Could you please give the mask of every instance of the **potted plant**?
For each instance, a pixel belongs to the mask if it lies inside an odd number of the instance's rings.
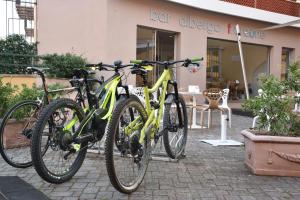
[[[247,100],[244,104],[245,109],[252,112],[256,116],[258,116],[258,127],[256,128],[242,131],[245,143],[245,163],[254,174],[261,175],[294,176],[300,176],[300,121],[299,113],[294,113],[293,108],[295,101],[294,94],[300,91],[300,74],[299,63],[295,63],[288,68],[289,73],[288,79],[281,81],[279,80],[272,75],[268,76],[264,75],[260,77],[262,93],[258,96]]]

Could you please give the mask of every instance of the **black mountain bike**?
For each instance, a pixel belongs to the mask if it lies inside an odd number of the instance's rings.
[[[129,97],[128,87],[122,84],[122,75],[119,71],[126,67],[131,65],[122,65],[122,61],[117,61],[112,65],[101,64],[87,65],[90,67],[97,67],[98,70],[114,71],[114,75],[105,81],[95,92],[91,92],[87,80],[86,72],[83,79],[86,84],[85,90],[87,98],[88,106],[85,110],[71,99],[62,98],[51,102],[42,112],[37,120],[35,128],[33,132],[32,145],[32,152],[33,164],[37,172],[42,178],[48,182],[57,184],[62,183],[72,178],[79,169],[84,161],[87,149],[103,138],[107,122],[110,118],[116,103],[120,99]],[[118,88],[124,88],[126,93],[119,93]],[[44,153],[45,146],[51,147]],[[49,136],[48,144],[46,140]],[[50,125],[51,130],[47,129]]]
[[[34,73],[38,74],[41,78],[42,82],[43,94],[42,98],[37,100],[27,100],[21,101],[17,103],[8,109],[2,120],[0,127],[0,152],[4,160],[10,165],[17,168],[24,168],[28,167],[32,165],[32,161],[30,152],[30,148],[33,128],[37,120],[39,114],[44,107],[49,104],[51,97],[62,92],[71,92],[78,91],[75,98],[77,103],[84,106],[84,95],[82,92],[82,88],[83,84],[80,78],[80,70],[76,70],[74,78],[70,82],[73,87],[49,91],[47,86],[44,72],[45,68],[27,67],[26,70],[29,73]],[[101,85],[101,81],[94,79],[89,79],[90,82],[97,82]],[[51,128],[49,125],[49,131]]]

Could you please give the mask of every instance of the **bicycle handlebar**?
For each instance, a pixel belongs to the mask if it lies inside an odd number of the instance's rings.
[[[183,65],[187,67],[188,65],[193,64],[198,64],[194,62],[198,62],[203,60],[203,56],[202,58],[195,58],[182,60],[174,61],[162,61],[164,62],[159,61],[155,61],[139,60],[131,60],[130,63],[138,65],[142,65],[155,64],[163,65],[164,67],[168,67],[168,66],[183,62],[184,63]]]
[[[107,71],[115,71],[126,67],[133,66],[132,64],[122,65],[122,62],[120,61],[116,61],[115,60],[114,65],[106,64],[104,64],[101,62],[97,64],[88,64],[84,66],[89,67],[98,67],[96,68],[100,71],[104,70]],[[111,68],[112,70],[107,69],[107,68]]]

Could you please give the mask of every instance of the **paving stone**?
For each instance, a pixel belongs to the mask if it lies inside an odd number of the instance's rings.
[[[88,184],[89,183],[76,182],[78,183],[74,183],[71,187],[71,188],[76,189],[84,189]]]
[[[56,200],[100,199],[101,200],[121,199],[130,200],[166,199],[171,200],[176,199],[180,200],[184,199],[191,200],[203,199],[234,200],[267,200],[300,199],[300,178],[288,177],[255,176],[244,166],[244,147],[216,147],[200,142],[203,139],[219,139],[220,135],[219,118],[219,113],[214,112],[213,115],[213,125],[211,129],[193,130],[189,131],[186,151],[186,158],[176,162],[150,161],[145,178],[139,189],[134,193],[130,195],[119,193],[110,183],[106,172],[104,155],[87,156],[81,168],[75,176],[69,181],[65,183],[57,185],[48,183],[42,180],[36,173],[33,167],[25,169],[16,169],[9,166],[0,157],[0,176],[18,176],[46,194],[50,198]],[[231,139],[243,141],[240,131],[251,126],[252,120],[251,118],[237,116],[233,115],[233,128],[227,130],[228,136]]]
[[[78,197],[65,197],[63,198],[61,199],[63,200],[78,200]]]
[[[80,195],[79,199],[82,200],[83,200],[87,199],[85,200],[90,199],[95,199],[96,197],[96,193],[93,194],[91,193],[88,194],[84,193]]]
[[[58,192],[54,191],[56,192],[51,192],[50,196],[57,197],[67,197],[71,196],[73,192],[69,191],[65,192]]]

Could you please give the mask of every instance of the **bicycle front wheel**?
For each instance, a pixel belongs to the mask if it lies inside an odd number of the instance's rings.
[[[112,184],[117,190],[123,193],[131,193],[135,191],[142,182],[148,166],[150,149],[150,137],[145,137],[144,141],[141,145],[139,141],[141,134],[141,130],[147,119],[147,115],[145,109],[136,96],[131,96],[127,99],[119,102],[116,106],[108,125],[106,141],[105,142],[105,150],[106,166],[109,177]]]
[[[172,99],[173,100],[169,103],[165,105],[163,124],[164,128],[163,138],[164,144],[165,149],[169,157],[173,159],[177,158],[183,155],[186,144],[187,139],[188,125],[188,121],[186,107],[184,99],[180,94],[178,100],[178,105],[177,107],[175,94],[169,94]],[[179,119],[179,114],[181,115],[182,123],[180,126]]]
[[[37,119],[40,108],[38,102],[30,100],[25,100],[27,101],[22,101],[16,104],[7,111],[2,120],[0,127],[0,152],[4,160],[10,165],[17,168],[24,168],[31,167],[32,163],[30,151],[32,132]]]
[[[75,132],[78,128],[84,116],[84,113],[81,107],[75,102],[69,99],[63,98],[53,101],[43,109],[37,121],[33,132],[31,152],[35,169],[42,179],[48,182],[57,184],[62,183],[72,178],[79,169],[84,161],[87,150],[87,141],[80,144],[75,144],[72,138]]]

